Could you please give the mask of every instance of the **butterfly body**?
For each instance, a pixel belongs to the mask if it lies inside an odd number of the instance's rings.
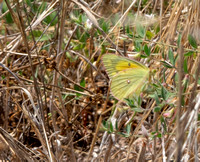
[[[107,54],[103,56],[102,60],[108,74],[108,75],[112,82],[111,83],[111,91],[114,97],[115,97],[120,100],[122,100],[125,98],[129,97],[131,94],[136,93],[137,95],[141,92],[141,88],[143,85],[149,74],[149,70],[147,67],[136,61],[125,57],[119,56],[112,54]]]

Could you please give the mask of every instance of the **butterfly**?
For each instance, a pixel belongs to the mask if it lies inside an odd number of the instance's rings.
[[[139,95],[141,91],[141,89],[149,75],[149,68],[148,68],[142,64],[134,60],[125,57],[119,56],[112,54],[105,54],[102,58],[103,63],[105,68],[108,75],[111,80],[111,92],[113,96],[119,100],[122,100],[129,97],[130,95],[134,93],[137,95]]]

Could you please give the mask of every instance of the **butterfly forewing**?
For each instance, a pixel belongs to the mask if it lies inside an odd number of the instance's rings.
[[[149,69],[140,63],[136,61],[123,57],[112,54],[108,54],[103,56],[103,62],[107,72],[110,78],[111,78],[117,74],[118,72],[128,69],[136,69],[140,68]]]

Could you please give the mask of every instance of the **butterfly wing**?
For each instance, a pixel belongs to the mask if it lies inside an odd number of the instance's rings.
[[[111,86],[111,91],[114,97],[115,97],[120,100],[121,100],[128,97],[128,96],[134,92],[137,94],[139,94],[141,90],[141,88],[149,74],[149,69],[145,66],[138,62],[127,58],[111,54],[108,54],[103,56],[103,62],[107,72],[109,76],[112,81]]]
[[[130,95],[134,93],[136,93],[138,96],[141,91],[141,88],[144,84],[149,74],[149,70],[147,69],[143,69],[139,68],[141,69],[129,69],[122,71],[115,75],[112,79],[111,87],[111,91],[114,97],[118,98],[117,99],[121,100],[128,97]]]
[[[112,79],[113,75],[114,77],[118,72],[129,69],[148,69],[147,67],[138,62],[134,60],[129,59],[125,57],[118,56],[113,54],[107,54],[103,56],[102,60],[106,69],[107,72],[110,78]]]

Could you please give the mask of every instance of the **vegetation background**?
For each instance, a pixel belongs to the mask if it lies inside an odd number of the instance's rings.
[[[7,161],[141,161],[199,161],[200,128],[199,123],[199,81],[200,61],[199,57],[200,25],[200,1],[178,0],[79,0],[54,0],[50,1],[28,0],[0,0],[0,112],[0,159]],[[101,57],[110,53],[132,58],[146,65],[151,71],[148,84],[144,87],[143,92],[140,96],[122,103],[117,101],[110,93],[109,79],[102,64]]]

